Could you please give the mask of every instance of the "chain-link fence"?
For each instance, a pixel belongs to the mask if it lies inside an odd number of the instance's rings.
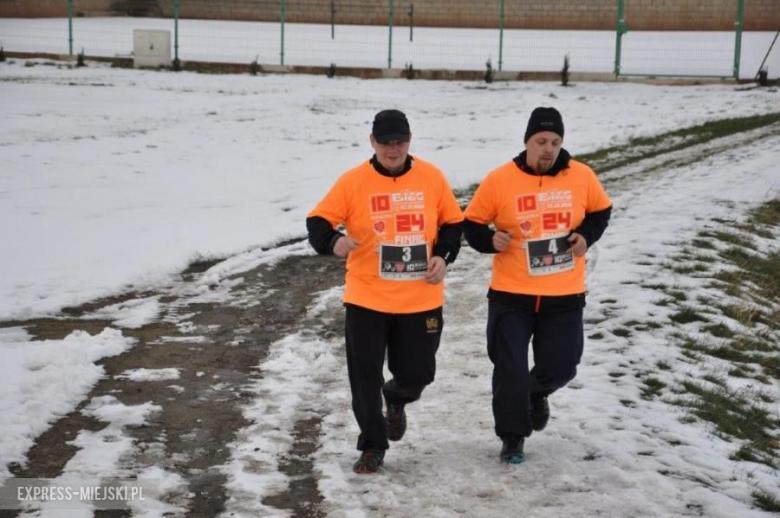
[[[764,77],[780,78],[780,22],[774,23],[775,31],[744,31],[742,38],[739,67],[739,77],[757,78],[763,69]],[[758,18],[765,14],[758,9],[762,5],[769,5],[776,13],[780,14],[780,0],[745,0],[745,18],[749,19]]]
[[[133,29],[161,29],[171,31],[173,57],[190,62],[318,66],[413,69],[485,70],[488,60],[492,69],[513,72],[548,72],[561,70],[566,58],[572,72],[614,73],[618,75],[724,77],[754,78],[763,62],[770,78],[780,77],[780,44],[771,45],[780,29],[780,0],[592,0],[585,2],[550,0],[468,2],[460,0],[232,0],[226,3],[201,0],[49,0],[0,0],[0,43],[7,52],[70,54],[84,53],[87,57],[133,57]]]
[[[757,60],[763,49],[769,50],[770,32],[745,32],[746,5],[755,8],[768,4],[759,0],[734,0],[730,2],[712,2],[713,12],[702,11],[698,0],[679,0],[672,5],[661,4],[648,6],[646,0],[618,0],[618,20],[617,24],[618,52],[616,62],[616,72],[622,75],[684,76],[703,77],[709,76],[724,77],[754,77],[758,68]],[[643,29],[655,9],[663,9],[671,29],[680,28],[684,29],[661,31]],[[780,11],[780,2],[776,2],[776,8]]]

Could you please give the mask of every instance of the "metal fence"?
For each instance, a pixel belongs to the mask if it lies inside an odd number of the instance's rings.
[[[165,8],[146,17],[111,17],[79,16],[84,6],[80,0],[60,0],[67,6],[67,18],[0,18],[0,43],[6,51],[64,54],[84,53],[88,57],[133,57],[133,29],[164,29],[172,32],[174,58],[184,61],[276,65],[328,66],[401,69],[411,67],[417,69],[484,70],[488,64],[497,71],[538,72],[560,71],[567,58],[571,72],[613,73],[619,76],[680,76],[754,78],[763,62],[770,78],[780,77],[780,44],[775,44],[777,31],[743,32],[744,18],[754,0],[733,0],[733,29],[712,31],[705,12],[686,13],[686,0],[679,0],[680,12],[701,21],[701,30],[669,31],[635,30],[633,24],[643,0],[614,0],[614,26],[608,30],[528,30],[506,27],[508,3],[504,0],[479,3],[480,27],[474,27],[466,16],[461,22],[454,16],[450,27],[416,26],[414,1],[389,1],[368,5],[359,1],[320,2],[319,23],[300,23],[301,13],[311,5],[304,0],[255,0],[251,3],[259,21],[184,19],[179,15],[191,0],[156,0]]]

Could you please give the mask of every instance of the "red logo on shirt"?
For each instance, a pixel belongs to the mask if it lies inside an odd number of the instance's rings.
[[[567,212],[545,213],[542,216],[542,224],[544,230],[565,230],[570,228],[571,224],[572,213],[568,211]]]
[[[516,208],[518,213],[537,211],[537,202],[536,195],[525,195],[523,196],[518,196],[516,199]]]
[[[403,214],[398,214],[395,216],[396,220],[396,232],[399,233],[422,232],[425,228],[425,219],[423,213],[407,213]]]
[[[523,235],[527,237],[532,235],[533,231],[533,223],[529,220],[525,220],[520,223],[519,226]]]
[[[391,206],[390,200],[390,196],[386,194],[376,195],[370,197],[371,211],[373,213],[382,212],[386,212],[390,210]]]
[[[383,233],[385,229],[385,225],[384,221],[379,221],[374,224],[374,229],[375,229],[377,233]]]

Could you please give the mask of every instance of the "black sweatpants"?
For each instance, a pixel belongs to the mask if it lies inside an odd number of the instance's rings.
[[[492,403],[496,433],[500,438],[509,435],[530,436],[532,432],[530,416],[530,396],[547,396],[565,385],[575,377],[583,349],[583,311],[581,307],[561,312],[537,313],[532,310],[514,307],[495,300],[489,300],[489,307],[487,334],[488,354],[494,365],[492,384],[493,388],[493,399]],[[533,336],[534,367],[528,372],[528,346]]]
[[[382,392],[389,403],[410,403],[419,399],[424,388],[434,380],[436,368],[435,355],[439,345],[443,324],[442,307],[425,312],[406,314],[392,314],[379,312],[351,304],[346,304],[346,324],[345,328],[347,364],[352,397],[352,408],[361,432],[357,444],[357,450],[389,448],[383,411]],[[387,351],[388,367],[394,378],[385,384],[383,374],[385,351]]]

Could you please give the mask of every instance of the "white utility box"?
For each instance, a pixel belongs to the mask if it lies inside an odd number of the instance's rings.
[[[134,37],[133,54],[135,68],[147,67],[152,68],[171,66],[171,32],[167,30],[157,30],[135,29],[133,33]]]

